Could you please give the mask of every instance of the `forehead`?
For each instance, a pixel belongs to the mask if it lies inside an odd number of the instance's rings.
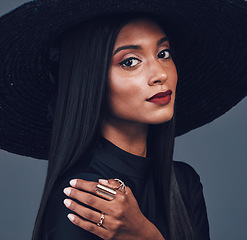
[[[155,39],[159,39],[165,36],[165,34],[162,28],[155,22],[151,20],[147,19],[139,19],[131,22],[127,24],[121,29],[119,33],[116,41],[116,45],[125,43],[126,42],[130,43],[133,41],[141,41],[145,38]]]

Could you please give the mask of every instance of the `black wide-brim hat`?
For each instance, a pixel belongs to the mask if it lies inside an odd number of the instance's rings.
[[[49,146],[49,141],[51,133],[51,121],[47,119],[48,107],[53,88],[49,75],[49,49],[51,42],[67,29],[76,24],[94,17],[117,13],[133,13],[140,12],[153,14],[164,19],[164,26],[169,26],[172,41],[176,54],[176,63],[179,69],[179,80],[177,88],[176,111],[176,135],[178,136],[212,121],[226,112],[247,95],[247,1],[203,0],[69,0],[35,0],[23,5],[0,18],[0,148],[15,153],[42,159],[46,159]]]

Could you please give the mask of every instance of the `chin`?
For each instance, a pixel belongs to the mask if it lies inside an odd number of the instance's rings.
[[[166,109],[165,111],[157,112],[156,113],[156,114],[149,115],[152,116],[148,119],[150,120],[149,124],[161,124],[169,121],[173,118],[174,112],[174,110],[172,109]]]
[[[154,118],[149,121],[149,124],[151,124],[155,125],[164,123],[169,121],[173,118],[173,114],[170,114],[168,117],[166,114],[166,116]]]

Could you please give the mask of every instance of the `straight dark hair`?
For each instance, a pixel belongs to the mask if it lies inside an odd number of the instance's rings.
[[[69,169],[82,159],[85,154],[89,151],[95,140],[101,134],[101,126],[108,108],[108,72],[111,61],[113,48],[118,34],[122,27],[129,22],[138,18],[144,18],[140,16],[134,18],[126,15],[120,16],[96,18],[73,27],[62,36],[59,61],[59,73],[58,90],[55,110],[53,120],[53,129],[51,141],[48,167],[46,181],[38,214],[36,220],[32,240],[40,240],[42,235],[42,222],[47,202],[57,179]],[[148,154],[151,154],[154,159],[154,180],[156,188],[156,194],[161,194],[161,203],[165,203],[162,210],[165,218],[169,226],[169,232],[171,240],[192,240],[194,235],[193,228],[177,183],[175,174],[172,165],[172,161],[175,133],[174,118],[165,124],[153,125],[149,127],[147,140]],[[85,161],[85,167],[89,164]]]

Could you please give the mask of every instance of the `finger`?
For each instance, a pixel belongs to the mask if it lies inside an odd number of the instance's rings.
[[[97,185],[98,183],[96,182],[88,181],[80,179],[74,179],[70,181],[70,185],[75,188],[83,190],[88,192],[95,193],[96,187],[97,189]]]
[[[79,204],[69,199],[65,199],[64,201],[64,205],[69,209],[76,213],[81,217],[96,224],[99,223],[102,215],[102,213],[93,210]],[[108,217],[109,218],[105,218],[104,221],[105,226],[107,226],[108,219],[110,222],[110,218]]]
[[[97,195],[105,199],[109,200],[109,201],[114,199],[116,194],[118,193],[114,190],[103,185],[99,184],[98,183],[96,191]]]
[[[107,187],[105,188],[106,185],[102,185],[98,183],[89,181],[87,181],[80,179],[74,179],[70,181],[70,185],[78,189],[88,192],[92,193],[101,197],[107,200],[112,200],[116,197],[113,196],[117,193],[111,187]],[[102,181],[105,183],[105,182],[109,185],[108,181],[106,180]],[[115,182],[114,180],[111,181]],[[116,182],[115,185],[116,187]],[[110,185],[112,185],[111,183]]]
[[[117,193],[115,197],[115,201],[119,202],[120,205],[120,202],[123,203],[128,199],[131,199],[133,197],[134,199],[134,196],[130,188],[128,187],[126,187],[125,190],[126,190],[125,192],[120,190],[117,190]]]
[[[79,215],[80,218],[81,216],[83,220],[86,220],[92,222],[98,226],[97,224],[99,224],[101,220],[103,214],[103,219],[102,224],[101,226],[110,231],[111,229],[115,229],[119,227],[119,221],[117,221],[117,219],[105,213],[104,214],[99,212],[93,210],[79,204],[69,199],[65,199],[64,202],[64,203],[66,207]]]
[[[85,204],[98,210],[102,212],[108,212],[110,208],[109,201],[106,200],[87,192],[81,191],[77,189],[68,187],[70,188],[64,188],[64,193],[68,196],[79,201],[80,202]]]
[[[68,219],[74,224],[80,227],[81,228],[85,229],[85,230],[94,234],[104,239],[105,239],[105,236],[107,236],[107,231],[104,227],[100,227],[93,223],[82,219],[77,216],[73,214],[68,214]]]
[[[118,191],[119,189],[119,191],[124,193],[125,195],[126,191],[126,186],[124,182],[122,180],[118,179],[113,179],[120,184],[119,185],[117,188]]]
[[[111,179],[107,180],[103,179],[99,179],[99,183],[104,185],[105,186],[106,186],[115,190],[118,190],[118,192],[124,192],[125,194],[126,190],[126,187],[123,181],[122,181],[118,179]]]
[[[99,179],[99,183],[97,186],[98,189],[95,190],[100,194],[101,193],[103,194],[102,198],[103,197],[109,200],[113,200],[116,196],[114,196],[118,193],[123,192],[125,195],[126,191],[126,187],[123,181],[122,181],[118,179],[111,179],[107,180],[103,179]],[[105,194],[106,192],[109,197],[111,198],[109,198],[106,196],[103,195]],[[108,194],[111,194],[110,197]]]
[[[95,182],[86,181],[81,179],[74,179],[70,181],[70,185],[78,189],[95,194],[96,195],[109,201],[114,199],[115,197],[113,196],[117,193],[113,189],[108,187],[103,187],[106,186]],[[104,181],[108,183],[108,181],[106,180]]]
[[[114,189],[118,188],[119,184],[116,180],[112,179],[107,180],[103,179],[99,179],[99,183],[110,188]]]
[[[126,185],[126,190],[125,194],[129,195],[133,195],[132,190],[128,187]]]
[[[102,189],[97,182],[86,181],[81,179],[74,179],[70,181],[70,185],[78,189],[88,192],[92,193],[101,197],[107,200],[113,200],[116,193],[115,190],[112,194],[111,189],[103,189]],[[102,184],[101,186],[103,187]]]

